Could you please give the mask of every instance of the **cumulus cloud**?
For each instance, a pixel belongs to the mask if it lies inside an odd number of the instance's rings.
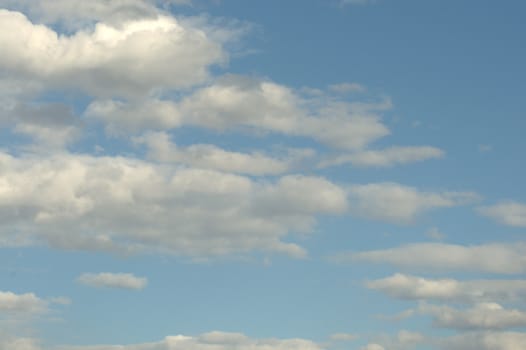
[[[443,192],[439,193],[419,191],[415,188],[395,183],[374,183],[363,185],[354,185],[350,189],[351,210],[357,214],[367,218],[396,223],[408,223],[413,221],[423,212],[438,208],[444,208],[462,205],[478,200],[478,195],[470,192]]]
[[[145,288],[148,282],[146,278],[142,277],[138,277],[132,274],[128,273],[109,273],[108,272],[95,274],[91,273],[85,273],[81,275],[77,278],[77,281],[85,285],[93,287],[102,288],[113,288],[128,289],[139,290]]]
[[[136,139],[136,142],[148,145],[148,158],[162,162],[186,164],[193,167],[216,170],[234,173],[254,175],[275,175],[288,172],[301,163],[304,159],[312,157],[315,153],[313,150],[305,149],[298,149],[288,150],[288,154],[284,157],[279,158],[270,156],[260,152],[243,153],[225,150],[213,145],[207,144],[196,144],[185,147],[180,147],[171,141],[169,135],[164,132],[151,132]]]
[[[397,146],[381,150],[367,150],[348,154],[340,155],[323,160],[318,166],[323,168],[324,167],[346,164],[349,163],[356,166],[363,167],[390,167],[395,165],[412,163],[432,159],[440,158],[444,156],[444,151],[436,147],[424,146],[416,146],[402,147]]]
[[[270,132],[292,136],[308,137],[332,147],[344,149],[359,149],[376,140],[389,134],[389,130],[382,122],[378,112],[391,108],[391,101],[385,100],[377,103],[347,102],[336,100],[324,95],[316,98],[307,98],[291,88],[266,80],[231,75],[219,79],[209,85],[197,90],[180,101],[154,100],[124,102],[111,100],[99,100],[92,103],[86,111],[86,116],[104,121],[110,131],[115,132],[124,129],[135,131],[145,128],[173,128],[185,125],[195,126],[217,131],[234,130]]]
[[[501,274],[518,274],[526,272],[526,243],[497,243],[467,246],[437,243],[421,243],[409,244],[394,248],[353,253],[343,253],[332,257],[336,261],[366,261],[376,263],[384,263],[412,270],[457,271],[470,271]]]
[[[0,44],[4,49],[4,53],[0,58],[0,70],[8,72],[12,77],[30,77],[34,80],[46,81],[47,88],[56,87],[77,88],[95,95],[110,96],[127,96],[148,93],[157,88],[185,88],[204,81],[208,76],[208,69],[211,65],[225,63],[227,56],[222,43],[214,40],[220,36],[212,34],[214,30],[212,24],[207,32],[204,26],[195,25],[192,21],[179,21],[173,17],[164,15],[125,21],[118,25],[99,22],[92,29],[80,30],[70,35],[61,34],[44,25],[34,24],[22,13],[5,10],[0,10],[0,38]],[[222,28],[222,38],[228,38],[227,30]],[[10,34],[14,30],[18,31],[16,37]]]
[[[526,227],[526,204],[521,203],[512,201],[506,201],[508,202],[503,202],[490,206],[482,207],[478,208],[478,212],[483,215],[488,217],[500,223],[508,226],[521,227]]]
[[[86,346],[72,346],[64,347],[63,349],[92,350],[112,350],[116,349],[125,350],[168,350],[173,349],[196,350],[300,350],[322,350],[322,347],[313,341],[302,339],[253,339],[239,333],[212,332],[193,337],[180,335],[167,337],[160,342],[129,345],[108,345]]]
[[[459,303],[475,303],[495,301],[498,302],[517,302],[526,299],[526,280],[504,280],[500,279],[486,280],[470,280],[464,281],[452,279],[428,279],[399,273],[386,278],[366,282],[368,288],[380,291],[394,298],[408,300],[426,300],[445,301]]]
[[[160,165],[137,159],[121,157],[99,157],[64,154],[42,157],[28,156],[16,157],[0,152],[0,236],[9,237],[14,232],[25,234],[58,248],[112,251],[128,253],[136,251],[157,251],[194,256],[215,256],[249,252],[256,250],[283,253],[298,257],[305,256],[304,250],[296,244],[284,242],[283,238],[292,232],[309,232],[313,228],[317,214],[342,214],[347,208],[346,191],[323,178],[294,175],[287,175],[274,181],[256,180],[247,177],[209,170]]]

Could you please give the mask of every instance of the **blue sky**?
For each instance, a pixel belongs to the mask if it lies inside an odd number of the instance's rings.
[[[0,350],[332,350],[481,349],[513,350],[526,347],[526,240],[526,197],[524,155],[526,57],[524,13],[526,6],[522,1],[321,0],[253,1],[231,0],[134,0],[77,2],[66,0],[0,0],[0,225]]]

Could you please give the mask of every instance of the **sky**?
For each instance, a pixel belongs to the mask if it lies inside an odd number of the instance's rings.
[[[526,91],[525,2],[517,0],[253,0],[0,0],[0,303],[0,350],[514,350],[526,348],[526,188],[524,95]]]

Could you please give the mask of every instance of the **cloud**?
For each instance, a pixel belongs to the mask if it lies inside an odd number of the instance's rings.
[[[439,342],[440,349],[449,350],[517,350],[526,348],[526,333],[510,332],[471,332],[467,333],[463,333],[446,339]]]
[[[7,337],[4,339],[0,333],[0,349],[13,350],[40,350],[39,342],[37,340],[28,338],[19,338]]]
[[[512,201],[507,201],[491,206],[482,207],[478,208],[478,212],[483,215],[488,217],[496,221],[501,224],[509,226],[518,227],[526,227],[526,204],[521,203]]]
[[[319,167],[325,167],[345,164],[349,163],[356,166],[363,167],[389,167],[400,164],[405,164],[443,157],[445,152],[435,147],[425,146],[418,146],[402,147],[397,146],[381,150],[367,150],[349,154],[339,155],[335,157],[329,158],[320,162]]]
[[[74,2],[67,0],[0,0],[0,5],[10,9],[26,12],[44,23],[53,23],[60,22],[65,24],[69,28],[77,28],[80,26],[86,26],[89,22],[96,21],[106,21],[115,22],[133,19],[153,17],[164,12],[157,6],[170,4],[185,5],[190,4],[192,0],[114,0],[110,1],[102,0],[94,0],[87,2]]]
[[[134,140],[139,143],[146,144],[148,148],[148,157],[154,160],[167,163],[177,163],[186,164],[193,167],[217,170],[227,172],[260,176],[263,175],[275,175],[288,172],[301,163],[303,159],[314,156],[314,151],[306,149],[300,150],[289,150],[288,155],[280,158],[275,158],[260,152],[255,152],[247,153],[228,151],[213,145],[207,144],[196,144],[186,147],[180,147],[171,141],[169,135],[164,132],[150,132]]]
[[[470,246],[436,243],[419,243],[409,244],[394,248],[353,253],[343,253],[332,257],[336,261],[364,261],[376,263],[385,263],[411,270],[456,271],[469,271],[500,274],[520,274],[526,272],[526,243],[494,243]]]
[[[5,10],[0,10],[0,44],[4,49],[4,53],[0,58],[0,69],[7,72],[14,77],[29,77],[46,82],[46,88],[61,87],[79,89],[98,96],[128,96],[148,93],[157,88],[175,89],[188,87],[201,82],[208,78],[208,68],[212,65],[225,63],[227,59],[227,55],[223,48],[223,43],[215,39],[220,37],[212,32],[220,30],[212,25],[205,25],[192,20],[180,21],[170,16],[160,15],[156,17],[124,21],[118,25],[103,23],[97,23],[92,29],[80,30],[71,35],[59,34],[48,26],[31,23],[22,13]],[[224,38],[229,37],[228,29],[223,27],[220,34]],[[9,35],[13,30],[17,31],[17,36]]]
[[[12,292],[0,291],[0,314],[4,313],[8,314],[17,315],[31,315],[44,313],[48,311],[48,302],[39,298],[35,294],[31,293],[20,294],[16,294]]]
[[[458,303],[475,303],[495,301],[498,302],[518,302],[526,299],[526,280],[475,280],[461,281],[453,279],[428,279],[399,273],[386,278],[370,281],[365,284],[368,288],[380,291],[394,298],[406,300],[425,300],[444,301]]]
[[[111,288],[130,289],[137,290],[144,289],[149,281],[143,277],[138,277],[132,274],[128,273],[105,273],[97,273],[99,274],[87,273],[83,274],[77,278],[77,281],[83,284],[92,287],[103,288]]]
[[[386,349],[382,346],[378,344],[374,343],[370,343],[360,349],[363,350],[384,350]]]
[[[354,334],[344,333],[335,333],[330,336],[330,340],[332,341],[341,342],[355,341],[354,340],[358,339],[358,336]]]
[[[234,349],[239,350],[322,350],[321,346],[312,341],[303,339],[253,339],[239,333],[211,332],[194,337],[180,335],[167,337],[160,342],[130,345],[108,345],[86,346],[67,346],[62,349],[91,350],[112,350],[116,349],[125,350],[166,350],[173,349],[196,350],[230,350]]]
[[[375,103],[345,102],[326,96],[308,98],[293,89],[265,80],[234,75],[223,77],[176,102],[165,100],[146,100],[125,102],[112,100],[99,100],[92,103],[86,111],[86,116],[103,121],[110,132],[117,133],[123,129],[136,132],[145,129],[168,129],[188,125],[222,132],[227,131],[268,132],[291,136],[311,138],[328,146],[341,149],[359,149],[376,140],[389,134],[388,128],[382,123],[378,112],[392,108],[389,99]]]
[[[362,93],[367,91],[367,90],[364,86],[357,83],[343,83],[339,84],[334,84],[329,86],[329,89],[334,92],[342,94],[351,93]]]
[[[14,107],[9,113],[10,122],[14,124],[14,132],[32,137],[34,144],[30,147],[34,150],[55,150],[60,149],[71,143],[79,137],[81,130],[81,123],[73,114],[70,108],[66,105],[54,103],[49,104],[35,105],[19,104]]]
[[[206,257],[248,253],[256,250],[280,253],[302,258],[306,252],[296,244],[284,242],[283,238],[293,232],[311,232],[319,215],[344,213],[348,207],[345,190],[323,178],[294,175],[288,175],[272,181],[247,177],[209,170],[162,165],[132,158],[118,157],[98,157],[62,153],[52,156],[30,156],[14,157],[0,151],[0,237],[10,238],[13,231],[58,248],[130,253],[135,252],[161,252],[198,257]]]
[[[340,0],[340,4],[341,6],[350,5],[364,5],[374,3],[377,1],[375,0]]]
[[[374,183],[363,185],[354,185],[350,189],[351,210],[358,215],[372,219],[402,224],[414,221],[421,213],[434,209],[452,207],[462,205],[478,200],[479,196],[471,192],[444,192],[440,193],[426,192],[421,192],[415,188],[394,183]]]
[[[512,328],[522,327],[526,326],[526,313],[515,309],[511,310],[504,309],[502,306],[496,303],[480,303],[467,310],[460,310],[444,305],[441,306],[424,304],[419,307],[419,313],[430,315],[433,317],[433,323],[436,327],[453,329],[458,330],[500,330]]]

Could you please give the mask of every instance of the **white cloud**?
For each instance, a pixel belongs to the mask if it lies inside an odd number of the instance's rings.
[[[356,334],[342,333],[335,333],[330,336],[330,341],[343,342],[353,341],[359,338],[358,337]]]
[[[439,347],[445,350],[520,350],[526,348],[526,333],[510,332],[471,332],[460,334],[441,341]]]
[[[132,289],[137,290],[144,289],[149,281],[143,277],[138,277],[132,274],[128,273],[106,273],[97,273],[99,274],[87,273],[83,274],[77,278],[77,281],[85,285],[93,287],[102,288],[111,288]]]
[[[367,90],[364,86],[357,83],[340,83],[342,84],[338,84],[330,85],[329,88],[331,91],[342,94],[351,93],[362,93],[367,91]]]
[[[334,261],[354,261],[358,260],[379,263],[386,263],[412,270],[457,271],[471,271],[502,274],[518,274],[526,272],[526,243],[519,242],[506,244],[496,243],[470,246],[436,243],[418,243],[405,245],[395,248],[354,253],[345,253],[334,256]]]
[[[374,3],[377,1],[375,0],[340,0],[340,4],[341,6],[350,5],[363,5],[367,4]]]
[[[86,116],[104,121],[109,132],[117,132],[123,129],[137,131],[146,128],[173,128],[185,125],[195,126],[218,131],[232,130],[256,132],[270,132],[292,136],[308,137],[332,147],[344,149],[359,149],[376,140],[389,134],[389,130],[381,121],[378,112],[391,108],[391,103],[387,100],[376,103],[345,102],[326,96],[307,98],[287,87],[269,81],[239,76],[226,76],[209,85],[196,91],[178,102],[158,100],[136,101],[127,103],[108,100],[101,100],[93,102],[86,111]]]
[[[433,317],[433,324],[438,327],[460,330],[473,330],[477,329],[500,330],[512,328],[522,327],[526,326],[526,313],[515,309],[509,310],[505,309],[500,305],[496,303],[479,303],[469,309],[458,310],[448,306],[443,305],[441,306],[424,304],[419,307],[419,312]]]
[[[485,216],[493,219],[499,223],[510,226],[519,227],[526,227],[526,204],[516,202],[512,201],[507,201],[495,205],[478,208],[478,212]]]
[[[31,293],[20,294],[16,294],[12,292],[0,291],[0,314],[4,313],[13,314],[22,314],[29,315],[43,313],[48,310],[48,302],[39,298],[35,294]]]
[[[125,96],[148,93],[157,88],[184,88],[201,82],[208,78],[208,66],[226,62],[227,55],[223,48],[223,43],[215,39],[214,30],[221,31],[223,38],[229,37],[225,28],[216,29],[212,26],[197,26],[197,21],[179,21],[173,17],[161,15],[156,17],[126,21],[118,25],[98,23],[91,29],[78,31],[71,35],[60,34],[48,27],[31,23],[22,13],[0,10],[0,46],[4,48],[4,54],[0,56],[0,69],[7,71],[14,77],[30,77],[35,80],[45,81],[48,89],[57,86],[82,89],[95,95],[112,96]],[[12,35],[13,29],[17,32],[16,36]]]
[[[313,227],[317,215],[343,213],[347,207],[346,191],[323,178],[291,175],[272,181],[261,180],[215,171],[162,165],[125,157],[98,157],[64,154],[46,157],[26,156],[17,158],[0,152],[0,236],[9,237],[14,232],[25,234],[59,248],[115,251],[119,252],[158,251],[193,256],[212,256],[247,253],[256,250],[285,253],[297,257],[305,256],[304,250],[296,244],[284,242],[283,238],[292,232],[309,232]]]
[[[396,223],[407,223],[413,221],[423,212],[438,208],[446,208],[466,204],[480,198],[476,194],[469,192],[444,192],[440,193],[426,192],[421,192],[415,188],[394,183],[372,183],[374,184],[358,185],[352,186],[350,190],[351,210],[357,214],[367,218]]]
[[[3,338],[0,333],[0,349],[4,350],[40,350],[39,342],[37,340],[28,338],[19,338],[7,337]]]
[[[45,23],[51,23],[60,22],[65,24],[70,28],[77,28],[81,26],[85,26],[92,21],[105,21],[116,22],[131,19],[135,19],[155,16],[163,12],[158,5],[179,4],[190,4],[192,0],[92,0],[88,2],[81,2],[65,0],[0,0],[0,5],[13,10],[18,10],[28,13],[39,20]]]
[[[339,155],[335,157],[329,158],[320,162],[319,167],[326,167],[350,163],[350,164],[362,167],[389,167],[400,164],[405,164],[443,157],[444,153],[442,150],[435,147],[425,146],[418,146],[402,147],[397,146],[381,150],[366,150],[349,154]]]
[[[500,302],[518,302],[526,299],[526,280],[475,280],[461,281],[453,279],[428,279],[399,273],[386,278],[370,281],[366,283],[367,287],[376,290],[380,291],[394,298],[410,300],[431,300],[466,303],[487,302],[493,301]]]
[[[440,231],[437,227],[432,227],[425,233],[428,238],[438,241],[441,241],[445,239],[446,237],[446,235]]]
[[[33,105],[18,104],[13,109],[8,112],[9,116],[10,122],[14,124],[14,132],[30,136],[35,144],[31,146],[33,150],[39,149],[54,150],[60,149],[77,139],[80,134],[81,128],[81,122],[74,116],[72,111],[68,106],[61,104],[53,104]]]
[[[386,349],[382,346],[378,344],[374,343],[370,343],[360,349],[363,350],[384,350]]]
[[[168,350],[173,349],[196,350],[295,350],[322,350],[322,347],[313,341],[302,339],[253,339],[239,333],[211,332],[194,337],[180,335],[167,337],[160,342],[129,345],[108,345],[86,346],[70,346],[64,347],[64,349],[91,350]]]
[[[171,141],[169,135],[163,132],[151,132],[136,139],[137,142],[146,144],[148,148],[148,157],[157,161],[164,162],[186,164],[193,167],[243,174],[256,175],[274,175],[289,172],[304,159],[314,156],[314,151],[306,149],[302,150],[289,150],[288,155],[284,157],[278,158],[272,157],[260,152],[243,153],[224,150],[216,146],[207,144],[196,144],[186,147],[180,147]]]

